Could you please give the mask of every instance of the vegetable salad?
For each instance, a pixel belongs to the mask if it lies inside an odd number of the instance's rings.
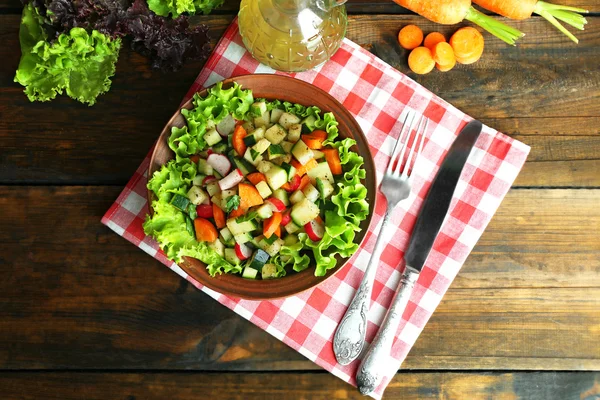
[[[154,173],[147,185],[157,197],[152,203],[154,214],[146,217],[144,231],[155,238],[170,259],[180,263],[184,255],[206,262],[210,276],[223,273],[238,274],[247,279],[276,279],[315,265],[314,275],[322,276],[337,263],[336,256],[349,257],[358,249],[354,240],[360,224],[368,216],[367,189],[360,181],[366,177],[363,157],[349,149],[357,143],[351,139],[338,140],[338,124],[332,113],[322,113],[320,109],[276,100],[254,99],[252,92],[237,85],[225,90],[219,83],[203,98],[197,95],[193,99],[193,109],[181,111],[187,123],[182,128],[173,127],[168,142],[176,157]]]

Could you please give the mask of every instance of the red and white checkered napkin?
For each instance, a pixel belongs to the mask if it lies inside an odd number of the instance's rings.
[[[469,117],[349,40],[345,40],[340,49],[329,62],[314,70],[291,75],[315,85],[332,94],[354,115],[367,136],[380,178],[387,164],[395,140],[400,130],[401,118],[408,110],[415,110],[431,120],[423,153],[414,169],[413,194],[394,211],[395,231],[383,253],[373,292],[366,340],[372,340],[391,300],[404,266],[402,258],[424,197],[449,147]],[[293,297],[271,301],[249,301],[226,297],[202,286],[165,257],[154,241],[143,234],[142,223],[148,210],[146,199],[147,170],[149,161],[147,157],[103,219],[103,223],[169,267],[215,299],[293,348],[312,361],[353,385],[359,360],[345,367],[337,364],[332,349],[332,337],[360,281],[372,250],[385,208],[385,200],[378,194],[372,225],[362,246],[342,270],[322,285]],[[470,156],[457,186],[449,212],[419,278],[403,316],[388,364],[387,375],[374,394],[378,399],[396,372],[495,212],[525,162],[530,147],[485,126]],[[276,72],[254,60],[244,48],[234,20],[188,93],[186,99],[201,88],[209,86],[225,78],[246,74]]]

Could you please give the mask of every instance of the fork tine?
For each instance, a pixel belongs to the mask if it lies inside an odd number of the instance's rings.
[[[414,129],[414,124],[416,117],[416,112],[415,112],[412,117],[409,129],[408,128],[406,140],[401,152],[400,157],[399,155],[397,165],[394,172],[394,174],[399,177],[402,166],[406,150],[409,145],[409,143],[412,133],[413,127]]]
[[[412,111],[408,111],[403,122],[400,133],[393,150],[392,154],[390,155],[390,159],[386,170],[386,174],[391,174],[393,169],[394,162],[401,145],[402,145],[402,141],[406,124],[410,115],[414,114],[413,113]]]
[[[425,125],[422,133],[421,140],[419,145],[419,149],[416,156],[415,157],[415,162],[413,166],[413,170],[416,165],[416,163],[418,159],[422,152],[424,144],[425,139],[427,135],[427,134],[429,119],[425,119]]]
[[[412,145],[408,156],[407,161],[401,175],[401,178],[404,179],[408,178],[408,173],[412,163],[414,151],[418,146],[418,141],[423,137],[422,130],[425,121],[427,120],[424,115],[422,115],[417,126],[415,134],[415,138]]]

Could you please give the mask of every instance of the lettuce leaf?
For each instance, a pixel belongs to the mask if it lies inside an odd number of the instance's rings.
[[[207,144],[204,138],[206,132],[207,122],[211,119],[216,125],[225,117],[230,114],[235,118],[241,120],[246,118],[251,106],[254,102],[254,98],[250,90],[243,90],[240,85],[236,83],[228,89],[222,89],[222,82],[219,82],[214,88],[210,89],[207,96],[203,98],[196,94],[193,100],[194,108],[190,110],[182,108],[181,112],[185,119],[187,126],[182,128],[178,128],[174,127],[168,141],[170,148],[175,152],[177,161],[179,162],[200,151],[206,148]]]
[[[211,11],[222,4],[224,0],[148,0],[148,5],[151,10],[158,15],[165,17],[171,15],[175,18],[184,13],[195,14],[201,12],[208,15]]]
[[[191,185],[193,180],[197,173],[197,168],[195,163],[189,163],[177,164],[175,160],[171,160],[160,169],[153,174],[147,185],[148,189],[152,190],[160,201],[169,202],[173,194],[177,193],[185,196]]]
[[[92,106],[99,95],[108,91],[111,85],[110,77],[114,75],[116,62],[118,58],[121,42],[120,38],[113,40],[98,31],[94,30],[89,34],[84,28],[74,27],[67,33],[62,34],[52,43],[47,42],[47,35],[42,27],[43,19],[33,5],[29,4],[23,10],[20,32],[20,37],[22,56],[14,80],[25,87],[25,92],[30,101],[48,101],[53,99],[64,91],[72,98]]]
[[[179,254],[180,249],[186,246],[193,245],[196,241],[186,228],[186,223],[184,214],[167,202],[163,200],[156,200],[151,204],[154,212],[151,218],[148,214],[143,225],[144,231],[147,235],[154,237],[158,242],[168,258],[180,263],[181,257]]]
[[[214,277],[218,274],[227,273],[241,273],[243,269],[241,265],[233,265],[228,262],[205,243],[195,241],[193,244],[183,247],[177,252],[177,257],[180,261],[183,256],[186,256],[198,259],[207,264],[207,269],[210,275]]]

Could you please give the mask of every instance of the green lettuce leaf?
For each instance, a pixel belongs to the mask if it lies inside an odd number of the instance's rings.
[[[234,118],[241,120],[246,118],[254,99],[251,91],[242,89],[237,83],[228,89],[223,89],[220,81],[214,88],[210,89],[208,94],[204,99],[196,94],[193,101],[194,108],[190,110],[182,108],[181,112],[185,119],[187,126],[180,128],[174,127],[168,141],[170,148],[175,152],[177,162],[181,162],[190,156],[206,148],[207,144],[204,138],[206,132],[207,122],[210,120],[217,124],[227,115],[232,114]]]
[[[344,217],[352,223],[358,226],[362,220],[366,219],[369,211],[369,205],[366,200],[367,192],[367,188],[360,183],[352,186],[341,183],[338,183],[339,190],[336,195],[332,196],[331,200],[338,208],[337,212],[339,216]]]
[[[361,167],[364,165],[364,161],[363,157],[349,149],[357,143],[354,139],[347,138],[340,141],[332,143],[332,147],[337,148],[340,158],[340,163],[344,166],[343,183],[351,186],[360,183],[360,179],[365,179],[366,175],[366,171]]]
[[[25,92],[30,101],[49,101],[65,91],[67,95],[83,103],[93,105],[99,95],[109,90],[111,84],[110,77],[114,75],[116,62],[118,57],[121,44],[121,39],[112,39],[93,29],[90,35],[85,29],[78,27],[72,28],[68,34],[63,33],[52,43],[48,43],[46,34],[42,28],[42,19],[33,5],[30,4],[24,7],[20,31],[20,38],[22,54],[20,63],[14,80],[25,87]]]
[[[192,181],[197,173],[197,167],[195,163],[188,163],[178,164],[175,160],[171,160],[159,170],[155,172],[148,182],[147,187],[152,190],[160,201],[169,202],[173,194],[177,193],[185,196],[192,184]]]
[[[178,252],[177,256],[179,260],[184,256],[195,258],[200,260],[206,264],[209,274],[214,277],[218,274],[227,273],[242,273],[242,265],[232,265],[212,249],[204,242],[196,242],[181,248]]]
[[[144,231],[147,235],[154,237],[158,242],[168,258],[180,263],[181,259],[178,255],[180,249],[196,242],[195,238],[190,234],[186,228],[186,224],[185,215],[167,202],[163,200],[154,200],[152,206],[154,213],[152,217],[148,215],[143,225]]]
[[[339,134],[338,124],[339,125],[332,112],[328,112],[323,114],[319,107],[313,106],[307,107],[300,104],[296,104],[288,102],[283,102],[279,100],[267,101],[264,99],[259,99],[262,101],[266,101],[267,109],[270,110],[277,108],[296,115],[302,118],[313,116],[316,120],[312,129],[318,129],[326,131],[329,137],[325,140],[324,145],[332,144]]]
[[[173,18],[175,18],[184,13],[195,14],[201,12],[204,14],[210,13],[213,9],[222,5],[224,0],[148,0],[148,5],[151,10],[158,15],[166,17],[171,14]]]

